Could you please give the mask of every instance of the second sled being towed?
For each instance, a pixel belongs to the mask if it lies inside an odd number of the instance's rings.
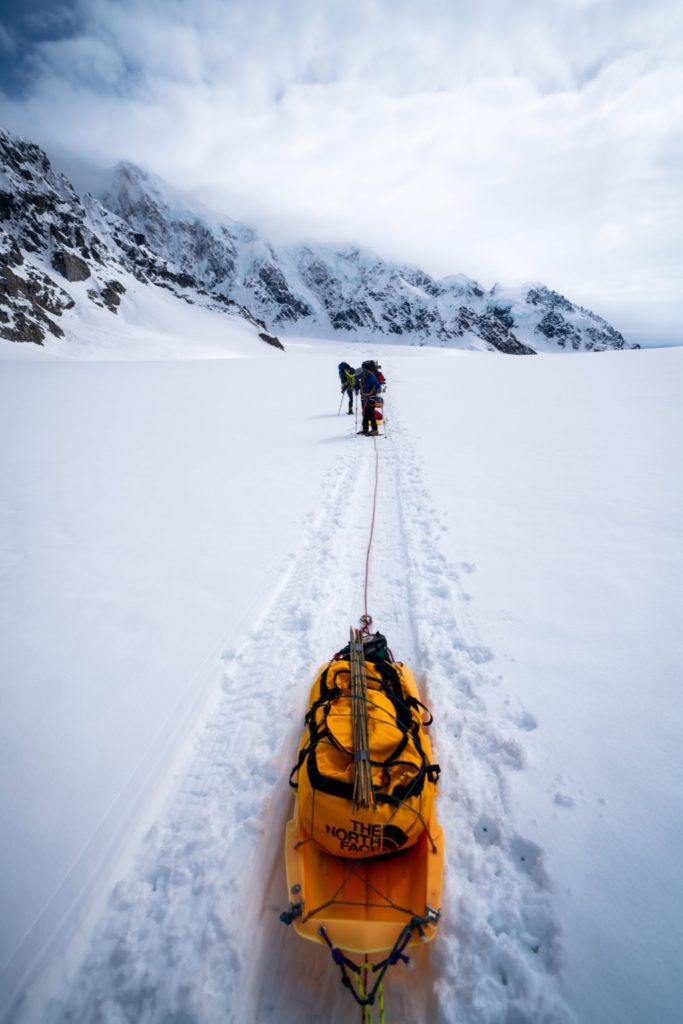
[[[327,944],[342,972],[343,980],[361,1006],[373,1004],[388,966],[408,958],[403,951],[412,943],[433,939],[439,922],[444,855],[443,833],[436,816],[435,793],[440,768],[433,763],[427,728],[432,719],[421,701],[412,671],[394,660],[381,634],[366,636],[352,629],[351,644],[320,669],[311,691],[305,730],[290,781],[296,790],[294,814],[286,826],[285,847],[286,871],[290,905],[281,918],[304,938]],[[364,963],[358,965],[348,954],[362,955]],[[374,964],[366,958],[384,953]]]

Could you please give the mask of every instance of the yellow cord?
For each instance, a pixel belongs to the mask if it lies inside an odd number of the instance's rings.
[[[386,1024],[385,1017],[384,999],[383,988],[383,984],[384,983],[380,982],[377,992],[378,996],[379,1018],[379,1024]]]
[[[367,971],[373,965],[366,961],[362,966],[357,979],[357,988],[361,999],[366,999],[367,993],[363,978],[367,978]],[[377,1001],[379,1016],[378,1024],[386,1024],[383,984],[381,981],[377,989]],[[373,1024],[372,1008],[368,1005],[362,1006],[362,1024]]]
[[[363,980],[364,974],[367,969],[367,963],[362,965],[357,978],[357,987],[359,995],[363,1001],[366,997],[366,990]],[[362,1024],[372,1024],[369,1015],[369,1007],[366,1005],[362,1005]]]

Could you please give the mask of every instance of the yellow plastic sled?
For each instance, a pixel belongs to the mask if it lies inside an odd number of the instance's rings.
[[[443,834],[433,802],[426,826],[416,843],[395,854],[364,859],[336,856],[326,851],[305,831],[299,811],[299,800],[297,795],[293,817],[286,825],[285,846],[286,871],[290,908],[282,917],[301,937],[356,954],[399,953],[411,943],[431,940],[436,933],[440,913],[444,851]],[[419,700],[418,692],[412,672],[404,665],[397,665],[409,691]],[[369,674],[376,668],[373,664],[365,662]]]
[[[347,951],[360,954],[371,954],[392,950],[404,928],[416,919],[421,919],[421,928],[411,929],[410,941],[429,940],[435,935],[440,912],[444,854],[442,830],[433,816],[428,828],[434,847],[425,832],[415,845],[404,852],[381,859],[353,860],[333,856],[316,845],[300,830],[295,810],[295,817],[287,823],[285,843],[286,873],[291,906],[301,911],[291,922],[300,937],[324,943],[320,928],[324,929],[336,946]]]

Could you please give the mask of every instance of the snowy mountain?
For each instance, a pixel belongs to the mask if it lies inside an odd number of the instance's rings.
[[[100,201],[87,193],[82,199],[37,146],[0,132],[0,336],[10,340],[42,343],[46,331],[62,337],[61,315],[79,303],[93,304],[115,315],[125,297],[130,277],[141,284],[162,286],[187,302],[240,315],[258,329],[263,340],[280,345],[265,323],[280,333],[358,341],[388,341],[529,354],[541,351],[597,351],[628,347],[620,333],[601,318],[541,284],[486,290],[465,274],[436,279],[417,267],[392,263],[363,248],[322,245],[273,246],[247,225],[190,206],[165,183],[130,163],[119,163]],[[85,281],[85,289],[72,287]]]
[[[58,338],[65,335],[59,319],[79,304],[78,314],[93,306],[116,314],[132,283],[161,286],[189,302],[197,302],[246,319],[270,343],[280,345],[248,311],[218,291],[206,292],[194,277],[178,273],[135,231],[88,193],[81,199],[65,176],[53,169],[46,154],[35,144],[14,138],[0,129],[0,336],[9,340],[42,344],[48,332]]]
[[[320,245],[272,246],[251,228],[226,218],[215,220],[180,203],[163,182],[129,163],[118,164],[102,202],[145,239],[180,277],[194,277],[210,294],[229,295],[281,332],[353,340],[384,340],[490,349],[517,354],[559,350],[580,351],[627,347],[622,336],[603,319],[539,283],[506,290],[497,284],[488,292],[466,275],[452,275],[438,280],[416,267],[388,262],[366,248]]]

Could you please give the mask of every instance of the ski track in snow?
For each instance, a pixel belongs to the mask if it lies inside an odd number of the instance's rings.
[[[397,658],[413,666],[426,703],[434,710],[433,743],[442,769],[438,809],[446,832],[446,868],[440,930],[432,945],[414,949],[414,971],[393,967],[386,979],[387,1021],[534,1024],[572,1020],[558,992],[559,936],[540,848],[515,833],[506,799],[506,777],[524,765],[523,734],[534,726],[533,717],[506,700],[500,713],[499,683],[486,666],[492,655],[477,639],[457,573],[439,551],[440,525],[422,483],[418,460],[400,425],[393,416],[385,439],[352,438],[335,448],[335,463],[324,482],[319,510],[308,518],[300,549],[291,555],[275,592],[239,648],[222,655],[222,699],[197,739],[189,766],[162,817],[146,836],[131,874],[116,885],[65,1003],[50,1004],[48,1021],[74,1024],[206,1024],[234,1022],[345,1022],[359,1015],[325,947],[304,941],[277,919],[287,904],[282,833],[293,806],[288,781],[316,668],[342,646],[363,609],[364,568],[375,476],[375,452],[379,453],[377,524],[371,559],[369,610]]]

